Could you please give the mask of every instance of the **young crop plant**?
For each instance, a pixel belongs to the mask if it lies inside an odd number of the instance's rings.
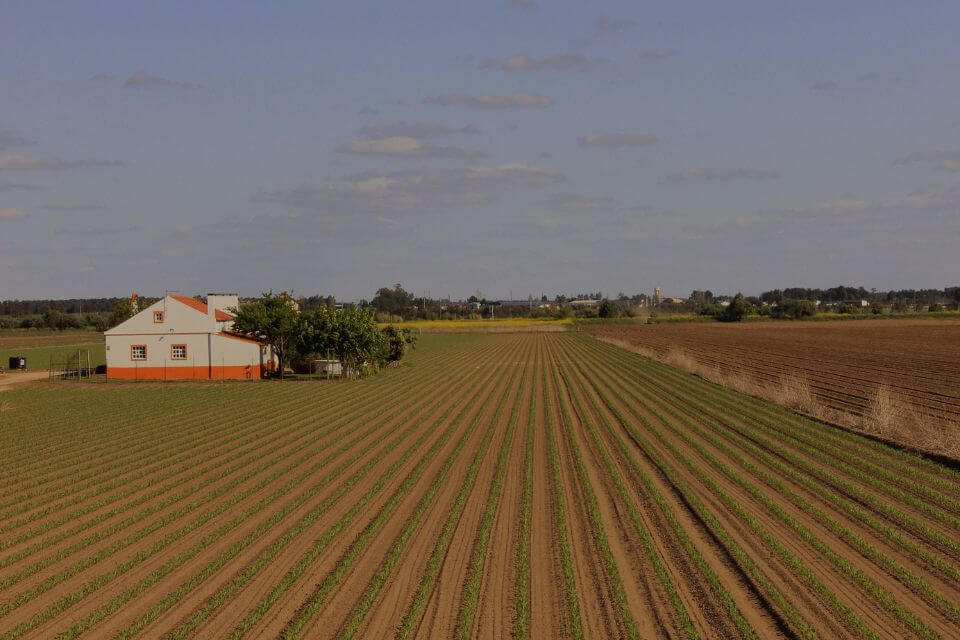
[[[422,578],[402,620],[395,638],[402,640],[409,637],[422,617],[428,595],[432,592],[444,558],[448,550],[456,526],[460,519],[482,463],[488,451],[490,442],[497,427],[507,398],[507,393],[503,393],[489,422],[488,429],[477,453],[468,469],[459,491],[445,521],[433,550],[427,562]],[[503,439],[498,457],[493,489],[491,495],[502,487],[503,473],[505,469],[505,462],[515,425],[515,413],[518,406],[519,391],[513,398],[513,408],[507,431]],[[471,600],[467,599],[462,606],[463,615],[472,618],[473,608],[476,604],[476,596]],[[353,636],[346,627],[340,637],[345,639]],[[489,507],[491,523],[496,501]],[[517,375],[515,368],[508,389]],[[489,533],[489,523],[485,530]],[[461,631],[458,635],[467,635]],[[479,535],[483,535],[482,528]]]
[[[588,424],[588,431],[597,451],[599,451],[609,476],[613,481],[619,496],[626,506],[635,531],[640,535],[645,551],[657,574],[687,637],[698,638],[700,633],[694,625],[678,592],[676,586],[639,515],[635,505],[596,429]],[[700,571],[734,623],[743,638],[757,639],[756,633],[745,619],[726,588],[695,545],[661,494],[644,473],[642,477],[646,489],[651,493],[675,534]],[[584,371],[581,364],[577,364],[579,396],[587,398],[592,408],[607,431],[613,433],[612,427],[593,396],[587,393],[583,386],[584,376],[591,375]],[[614,433],[615,442],[622,453],[627,452],[622,439]],[[581,362],[571,356],[570,362]]]
[[[28,621],[16,627],[8,636],[18,637],[41,623],[58,615],[67,608],[128,571],[148,558],[158,554],[167,547],[249,496],[254,494],[278,478],[286,476],[295,469],[302,470],[309,458],[305,457],[289,464],[242,491],[231,494],[229,499],[203,514],[187,525],[169,534],[146,550],[136,554],[107,573],[87,582],[81,589],[63,598],[43,611],[37,613]],[[67,633],[67,638],[83,632],[136,596],[144,589],[189,560],[238,525],[246,518],[261,510],[294,488],[301,485],[304,480],[374,431],[380,424],[368,425],[358,420],[348,431],[354,431],[367,426],[366,431],[354,440],[342,445],[337,451],[323,459],[315,462],[268,497],[255,504],[217,530],[213,535],[205,537],[199,544],[180,554],[134,588],[128,589],[109,603],[73,625]],[[49,589],[65,579],[66,575],[62,574],[49,580],[38,588],[25,593],[0,610],[0,617],[13,608]],[[245,477],[254,477],[281,459],[274,458],[249,471]],[[312,493],[305,494],[289,505],[291,509],[319,491],[322,486],[317,486]],[[222,485],[222,491],[231,490],[231,485]]]
[[[559,406],[566,437],[567,446],[572,454],[575,471],[587,501],[587,505],[593,538],[603,562],[603,567],[611,587],[612,593],[628,637],[639,638],[639,632],[636,621],[630,611],[625,590],[605,533],[597,497],[590,482],[574,431],[567,394],[561,390]],[[558,378],[557,367],[553,366],[555,387],[569,391],[569,386],[560,373]]]
[[[549,445],[549,459],[553,506],[554,535],[560,548],[560,556],[563,573],[567,607],[572,636],[581,640],[584,636],[582,626],[579,601],[573,565],[572,553],[570,545],[564,495],[560,473],[560,462],[554,434],[554,422],[550,397],[550,388],[547,383],[546,372],[543,372],[543,382],[546,422],[546,435]]]
[[[469,639],[475,615],[475,611],[479,598],[484,565],[489,547],[491,530],[502,493],[508,457],[517,424],[522,403],[521,399],[530,383],[526,377],[526,364],[520,375],[521,379],[524,383],[513,403],[504,439],[497,460],[493,479],[474,544],[455,630],[456,637],[461,640]]]
[[[463,398],[435,421],[436,426],[442,423],[448,413],[460,406],[456,416],[430,449],[420,460],[401,485],[354,542],[322,584],[318,586],[309,600],[299,610],[298,620],[302,620],[301,625],[306,624],[312,614],[310,610],[319,608],[359,556],[375,533],[410,490],[436,452],[448,441],[457,425],[468,410],[487,389],[492,378],[488,376],[482,387],[476,389],[472,397],[468,399]],[[231,637],[238,638],[246,635],[283,593],[291,587],[298,576],[313,559],[304,556],[274,589],[267,597],[262,600],[232,632]],[[296,621],[291,621],[287,628],[288,632]]]
[[[846,573],[905,624],[923,637],[935,637],[935,633],[914,614],[901,606],[884,590],[848,561],[837,554],[830,547],[814,536],[801,524],[746,480],[742,475],[731,470],[689,436],[688,432],[701,432],[695,423],[667,405],[678,401],[665,397],[659,402],[672,419],[686,426],[684,430],[673,428],[670,420],[662,419],[663,424],[668,426],[692,448],[737,484],[745,488],[747,492],[796,532],[804,540],[824,555],[842,571]],[[722,495],[723,490],[682,452],[660,432],[655,432],[659,440],[699,478],[715,492]],[[907,575],[906,580],[950,614],[956,615],[946,600],[936,594],[922,581]],[[873,632],[862,625],[847,607],[840,604],[832,594],[824,593],[825,597],[832,602],[839,612],[865,636],[872,636]],[[883,556],[876,550],[871,551],[862,541],[858,550],[883,562]],[[751,518],[736,502],[726,497],[724,501],[745,518]],[[904,578],[905,570],[896,571],[897,566],[887,559],[886,565]],[[656,412],[650,405],[643,405],[644,399],[633,396],[636,401],[649,410]],[[808,570],[801,566],[797,569],[809,579],[813,580]],[[686,406],[699,406],[695,400],[688,399]],[[769,539],[772,545],[779,544],[767,534],[763,539]],[[857,548],[856,540],[851,540],[847,539]],[[817,591],[824,592],[823,587],[818,587]]]
[[[394,541],[387,555],[376,574],[368,583],[363,595],[338,633],[338,638],[349,637],[356,633],[390,574],[402,555],[410,538],[421,522],[433,500],[481,419],[483,412],[479,410],[473,418],[435,476],[433,482],[421,497],[414,511],[407,519],[401,532]],[[328,596],[333,586],[338,583],[401,500],[410,490],[433,456],[453,433],[452,426],[445,431],[442,441],[438,439],[438,446],[425,456],[404,483],[341,559],[334,571],[299,610],[297,616],[289,622],[282,634],[282,638],[292,638],[299,634]],[[488,443],[492,432],[489,428],[483,442]],[[462,418],[466,412],[466,407],[457,419]],[[505,396],[501,395],[501,404]]]
[[[336,492],[285,533],[242,570],[230,584],[218,590],[190,620],[179,627],[171,638],[183,637],[195,629],[228,600],[233,597],[247,584],[278,554],[313,522],[329,509],[331,505],[360,480],[373,465],[380,461],[408,435],[421,425],[419,421],[413,421],[402,433],[401,437],[395,439],[337,488]],[[267,530],[261,526],[254,535],[248,535],[243,544],[237,544],[172,594],[156,605],[144,616],[124,631],[119,637],[127,637],[145,627],[151,621],[172,606],[189,591],[198,587],[202,582]],[[365,432],[364,436],[388,421],[400,420],[405,420],[416,411],[429,416],[432,410],[443,402],[444,393],[433,399],[426,395],[411,394],[410,399],[392,411]],[[352,506],[349,515],[342,518],[334,532],[345,526],[377,491],[403,461],[407,460],[428,435],[429,431],[420,436],[413,447],[388,469],[378,481],[376,488],[367,492],[362,499]],[[328,478],[337,478],[350,469],[351,465],[371,449],[378,441],[373,441],[337,468]],[[449,382],[451,388],[463,383],[463,377]]]
[[[530,603],[531,533],[533,493],[535,431],[537,409],[536,378],[535,372],[530,383],[529,411],[527,419],[524,454],[523,481],[520,510],[520,523],[516,558],[515,607],[516,611],[514,621],[513,634],[516,640],[528,640],[531,620]],[[542,349],[538,348],[537,361],[538,367],[542,359]]]
[[[591,383],[596,393],[603,401],[607,409],[616,417],[619,424],[630,436],[632,442],[642,450],[690,506],[694,512],[713,534],[742,569],[754,582],[758,589],[769,601],[782,617],[783,622],[791,628],[796,635],[806,638],[815,638],[816,634],[808,623],[776,585],[764,573],[723,527],[713,513],[679,476],[661,455],[653,448],[642,434],[606,396],[604,392],[595,383]],[[634,456],[622,443],[620,448],[628,457],[648,488],[655,491],[655,486],[649,480]],[[635,418],[644,425],[645,430],[654,431],[653,425],[644,415],[632,412]],[[619,438],[619,434],[612,432],[615,437]]]

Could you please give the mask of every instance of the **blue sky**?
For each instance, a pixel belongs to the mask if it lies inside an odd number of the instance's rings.
[[[958,284],[956,249],[960,236],[960,79],[956,71],[960,4],[949,2],[689,2],[667,3],[559,2],[163,2],[8,2],[0,3],[0,298],[105,296],[233,289],[249,295],[269,288],[360,299],[393,282],[436,296],[466,297],[478,289],[490,297],[605,291],[686,293],[695,288],[753,293],[782,286],[940,287]]]

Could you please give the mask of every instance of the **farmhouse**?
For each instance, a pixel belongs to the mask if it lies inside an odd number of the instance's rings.
[[[180,295],[168,295],[117,326],[105,332],[107,377],[113,379],[257,379],[276,365],[270,346],[250,337],[232,332],[233,318],[225,309],[238,307],[238,295],[210,293],[206,302]]]

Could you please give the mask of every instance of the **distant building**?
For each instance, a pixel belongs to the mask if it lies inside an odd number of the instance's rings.
[[[655,287],[653,295],[653,306],[659,306],[663,301],[663,297],[661,289],[659,287]]]
[[[112,379],[257,379],[275,367],[275,359],[269,346],[258,340],[232,331],[234,318],[227,310],[239,306],[238,294],[216,294],[210,293],[206,303],[186,296],[168,295],[117,326],[105,332],[107,377]]]
[[[575,308],[587,308],[599,306],[600,302],[599,300],[591,299],[577,299],[568,301],[569,305]]]

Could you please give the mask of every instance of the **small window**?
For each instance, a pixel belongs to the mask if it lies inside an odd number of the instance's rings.
[[[163,323],[164,321],[164,312],[162,311],[154,311],[153,315],[154,323]]]
[[[131,360],[147,360],[147,349],[146,345],[131,345]]]
[[[185,360],[187,357],[187,346],[184,344],[175,344],[171,346],[171,359],[176,360]]]

